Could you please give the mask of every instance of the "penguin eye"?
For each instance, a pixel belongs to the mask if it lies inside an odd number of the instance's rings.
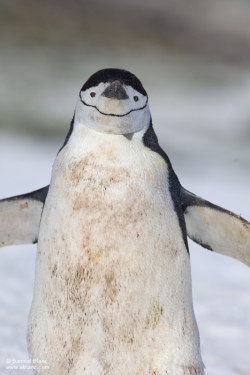
[[[134,101],[138,102],[137,101],[139,100],[138,96],[134,96]]]
[[[91,97],[95,97],[96,95],[96,93],[92,92],[90,94]]]

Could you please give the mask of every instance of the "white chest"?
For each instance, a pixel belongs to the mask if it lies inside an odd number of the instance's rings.
[[[169,191],[167,166],[161,157],[140,145],[134,145],[122,136],[109,136],[92,133],[83,140],[76,134],[58,156],[53,169],[53,176],[42,219],[38,248],[35,293],[30,321],[31,330],[40,340],[33,339],[31,347],[48,356],[50,347],[58,347],[57,357],[62,361],[69,360],[68,367],[75,375],[78,369],[86,368],[87,374],[96,375],[105,374],[162,374],[178,365],[181,370],[174,370],[176,374],[185,374],[185,364],[198,366],[200,362],[198,333],[193,317],[189,261]],[[44,326],[34,328],[38,313],[42,318]]]

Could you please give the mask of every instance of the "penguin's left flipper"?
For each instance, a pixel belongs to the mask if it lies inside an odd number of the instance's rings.
[[[250,266],[250,223],[240,216],[213,204],[191,193],[183,188],[181,188],[181,202],[184,214],[188,236],[195,242],[208,249],[224,255],[229,256],[238,260],[249,266]]]
[[[49,186],[43,188],[24,195],[16,196],[0,200],[0,247],[12,245],[37,243],[41,217],[43,208],[46,198],[48,192]]]

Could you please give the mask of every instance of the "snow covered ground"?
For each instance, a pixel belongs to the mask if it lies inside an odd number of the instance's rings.
[[[194,307],[200,331],[202,353],[207,375],[246,375],[250,373],[250,270],[245,266],[234,260],[212,253],[190,242],[193,280]],[[0,373],[4,375],[23,374],[30,374],[29,370],[15,371],[6,369],[6,359],[28,359],[26,344],[26,324],[31,303],[33,286],[36,245],[1,248],[0,255]],[[26,192],[45,186],[49,182],[51,167],[60,143],[39,142],[25,137],[14,138],[6,134],[1,134],[0,141],[1,198]],[[192,191],[216,203],[242,214],[242,216],[250,219],[250,199],[249,194],[250,184],[241,186],[239,182],[228,184],[219,171],[215,170],[216,179],[212,179],[210,175],[199,180],[199,175],[192,179],[192,165],[185,164],[185,168],[181,168],[181,163],[177,163],[179,176],[186,187]]]

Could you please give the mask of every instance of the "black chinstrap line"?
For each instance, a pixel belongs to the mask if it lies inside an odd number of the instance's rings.
[[[90,105],[83,101],[81,97],[81,93],[80,92],[79,96],[82,103],[86,106],[92,107],[96,109],[100,114],[107,116],[119,117],[123,117],[129,114],[134,111],[138,111],[143,109],[147,106],[148,100],[148,96],[145,104],[143,107],[137,109],[133,109],[128,112],[125,114],[121,115],[111,114],[107,114],[100,111],[96,106]]]

